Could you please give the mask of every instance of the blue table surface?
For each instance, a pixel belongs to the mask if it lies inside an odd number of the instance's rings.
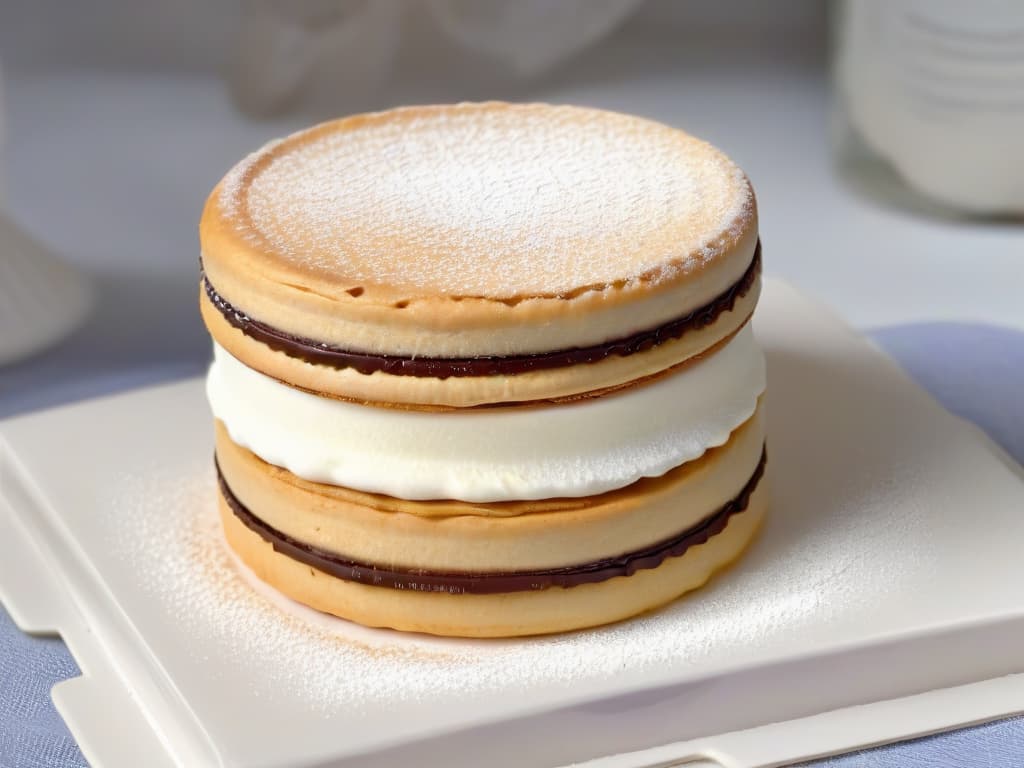
[[[1024,332],[983,325],[936,323],[881,328],[869,335],[947,408],[977,424],[1019,461],[1024,460]],[[208,345],[198,326],[186,327],[156,354],[145,342],[145,333],[118,323],[118,318],[101,309],[77,339],[51,352],[0,371],[0,417],[99,394],[195,374],[204,370]],[[52,703],[48,692],[56,682],[80,674],[77,665],[59,637],[28,637],[16,628],[6,613],[0,608],[0,768],[71,768],[87,764]],[[1024,764],[1024,716],[818,761],[812,765],[830,768],[926,768],[1021,768]],[[109,339],[112,332],[118,341],[117,348],[96,339]],[[150,298],[158,304],[169,294],[161,291]]]

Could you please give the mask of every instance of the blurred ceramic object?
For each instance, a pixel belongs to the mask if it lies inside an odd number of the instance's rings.
[[[71,266],[64,263],[31,238],[2,210],[3,194],[3,166],[0,162],[0,365],[25,357],[52,344],[78,327],[87,314],[92,300],[91,284]],[[0,77],[0,161],[4,143],[4,102]]]
[[[1024,215],[1024,4],[1016,0],[977,0],[969,4],[958,0],[846,0],[840,4],[836,32],[836,79],[848,126],[865,147],[888,163],[914,191],[949,208],[980,215]]]
[[[617,27],[638,5],[637,0],[560,0],[557,4],[546,0],[519,0],[511,3],[506,0],[426,0],[436,24],[446,37],[464,48],[499,60],[524,77],[540,74],[603,38]]]
[[[0,364],[23,358],[52,344],[78,327],[88,313],[92,296],[91,286],[79,272],[58,259],[32,239],[0,210],[0,330]]]
[[[234,98],[244,110],[262,115],[301,105],[330,103],[346,112],[356,100],[379,91],[401,59],[419,75],[428,74],[447,82],[456,75],[469,75],[490,63],[518,77],[531,77],[546,71],[611,32],[638,6],[641,0],[527,0],[312,0],[243,0],[235,56],[230,82]]]
[[[318,82],[317,73],[326,70],[331,72],[331,87],[341,94],[358,96],[377,87],[387,74],[398,47],[399,0],[345,0],[300,0],[284,4],[276,0],[244,0],[230,83],[235,100],[242,109],[253,114],[269,114],[279,112],[310,96],[309,91],[324,86]]]

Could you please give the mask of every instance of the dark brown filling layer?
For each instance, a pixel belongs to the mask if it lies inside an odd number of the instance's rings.
[[[348,350],[284,332],[252,318],[229,303],[219,294],[204,274],[203,279],[206,295],[228,322],[246,335],[278,352],[312,363],[340,369],[351,368],[367,375],[381,370],[387,374],[437,378],[512,375],[534,371],[596,362],[611,356],[627,356],[646,351],[665,342],[680,338],[685,332],[709,326],[724,312],[733,310],[736,301],[751,289],[761,269],[761,245],[759,240],[751,264],[737,282],[704,306],[654,329],[639,332],[624,338],[595,345],[542,353],[508,356],[481,356],[465,358],[438,358],[385,355]]]
[[[586,564],[550,569],[510,572],[441,572],[422,569],[401,569],[360,563],[298,541],[266,524],[251,513],[234,495],[217,466],[220,489],[231,511],[250,529],[272,545],[274,550],[331,576],[368,585],[419,591],[458,594],[492,594],[538,590],[553,587],[567,587],[600,582],[619,576],[630,576],[638,570],[657,568],[666,558],[681,556],[691,547],[702,544],[725,529],[730,517],[745,510],[765,470],[766,454],[764,450],[753,474],[737,495],[704,520],[679,534],[640,550]]]

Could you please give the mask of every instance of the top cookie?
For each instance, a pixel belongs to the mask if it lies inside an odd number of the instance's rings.
[[[405,108],[331,121],[265,146],[231,170],[209,198],[201,222],[202,259],[211,300],[279,332],[329,347],[365,354],[449,359],[534,355],[604,343],[654,328],[708,304],[739,281],[752,264],[757,235],[755,202],[746,176],[716,148],[685,133],[641,118],[579,107],[485,103]],[[329,393],[367,400],[365,388],[330,385]],[[434,404],[465,405],[464,398],[426,397]],[[219,343],[225,333],[209,323]]]

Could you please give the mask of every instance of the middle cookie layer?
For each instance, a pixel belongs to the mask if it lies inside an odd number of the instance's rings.
[[[658,477],[726,442],[731,432],[750,417],[765,386],[764,358],[747,326],[719,350],[671,375],[604,397],[550,405],[435,413],[377,408],[322,397],[293,388],[248,368],[219,347],[208,378],[208,393],[215,417],[223,422],[233,441],[265,460],[307,480],[413,500],[444,499],[485,502],[591,496],[622,488],[646,477]]]
[[[479,504],[452,501],[414,502],[305,481],[264,461],[233,443],[220,423],[217,428],[217,454],[222,480],[238,503],[265,525],[289,539],[348,560],[386,568],[487,573],[529,571],[598,561],[647,548],[696,526],[740,493],[759,467],[765,440],[761,408],[722,445],[661,477],[642,480],[626,488],[589,498]]]

